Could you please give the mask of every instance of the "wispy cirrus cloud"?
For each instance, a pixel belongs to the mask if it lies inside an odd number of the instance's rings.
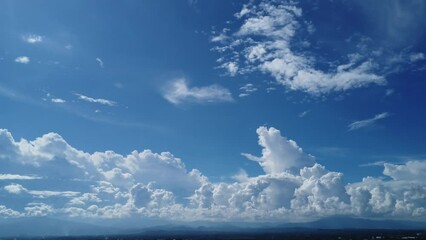
[[[92,103],[96,103],[104,105],[112,106],[116,106],[117,104],[117,102],[111,100],[100,98],[95,98],[84,95],[77,93],[74,94],[79,97],[77,98],[79,99],[88,102]]]
[[[15,62],[23,64],[28,64],[30,62],[30,58],[26,56],[20,56],[16,58],[15,61]]]
[[[368,119],[355,121],[351,123],[348,125],[349,129],[348,131],[351,131],[356,130],[374,125],[378,120],[384,119],[390,116],[390,114],[386,112],[384,112],[379,114],[378,114],[373,117]]]
[[[104,61],[103,63],[102,59],[98,58],[96,58],[96,60],[101,68],[104,68]]]
[[[221,102],[232,102],[233,100],[231,92],[227,89],[219,85],[212,85],[200,87],[190,87],[185,79],[181,78],[171,82],[164,88],[163,93],[163,97],[170,102],[176,105],[181,104],[187,102],[206,103]]]

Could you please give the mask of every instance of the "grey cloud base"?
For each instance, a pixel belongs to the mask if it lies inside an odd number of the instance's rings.
[[[273,128],[259,127],[257,131],[263,155],[259,157],[244,153],[250,160],[258,161],[265,174],[252,177],[242,171],[235,178],[235,183],[212,182],[197,169],[187,170],[182,160],[167,152],[155,153],[149,150],[134,151],[125,157],[112,151],[89,153],[73,148],[59,134],[49,133],[32,141],[23,139],[16,141],[8,130],[0,130],[0,155],[1,183],[0,193],[4,198],[0,206],[0,216],[4,218],[12,218],[34,216],[62,216],[78,218],[118,218],[122,219],[139,217],[181,221],[207,220],[212,221],[306,221],[329,216],[342,215],[375,218],[413,219],[421,221],[426,220],[426,173],[426,161],[410,161],[402,165],[384,164],[383,177],[366,177],[360,182],[344,184],[343,173],[330,171],[315,161],[314,157],[303,152],[296,142],[282,136],[279,130]]]

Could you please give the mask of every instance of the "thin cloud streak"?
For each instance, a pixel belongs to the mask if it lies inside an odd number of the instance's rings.
[[[104,68],[104,64],[102,60],[100,58],[96,58],[96,60],[101,68]]]
[[[384,119],[390,116],[390,114],[386,112],[384,112],[374,116],[373,118],[363,120],[355,121],[348,125],[349,129],[348,131],[359,130],[357,129],[365,128],[371,126],[376,122],[379,120]]]
[[[0,174],[0,180],[31,180],[42,179],[41,177],[35,176],[31,176],[15,174]]]
[[[74,95],[78,96],[78,99],[88,102],[92,103],[96,103],[104,105],[112,106],[116,106],[117,104],[117,102],[111,100],[99,98],[94,98],[80,94],[77,93]]]

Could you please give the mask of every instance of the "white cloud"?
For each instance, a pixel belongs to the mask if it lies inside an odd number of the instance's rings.
[[[244,97],[248,96],[253,93],[257,91],[258,90],[253,84],[249,83],[245,85],[241,87],[240,86],[241,94],[240,92],[239,97]]]
[[[22,37],[23,40],[28,43],[32,43],[31,44],[43,42],[44,38],[42,36],[34,34],[28,34],[30,35],[26,35]]]
[[[306,116],[310,111],[311,110],[307,110],[302,112],[297,116],[301,118],[302,118]]]
[[[221,42],[227,39],[228,37],[223,33],[220,34],[211,38],[211,42]]]
[[[209,102],[229,102],[233,101],[232,95],[229,90],[221,86],[217,85],[212,85],[200,87],[189,87],[187,81],[184,79],[177,79],[170,83],[164,90],[163,97],[173,104],[181,104],[187,102],[196,102],[200,103]]]
[[[387,89],[385,93],[387,97],[388,96],[389,96],[395,93],[395,90],[393,89]]]
[[[30,62],[30,58],[26,56],[20,56],[16,58],[15,61],[15,62],[24,64],[28,64]]]
[[[104,66],[104,65],[103,61],[99,58],[94,59],[96,60],[101,68],[105,67]]]
[[[224,44],[231,42],[223,47],[212,48],[221,53],[221,63],[220,68],[226,69],[231,76],[259,71],[272,76],[277,82],[291,90],[301,91],[316,95],[345,91],[355,88],[363,87],[373,84],[382,85],[386,84],[385,77],[378,73],[376,63],[367,57],[351,58],[349,54],[346,62],[339,63],[336,67],[325,70],[317,68],[318,62],[312,54],[295,49],[298,33],[305,31],[311,33],[315,30],[314,24],[302,20],[302,9],[293,3],[276,3],[263,0],[259,5],[250,4],[244,5],[241,11],[235,15],[237,19],[243,20],[238,30],[231,34],[232,38]],[[306,41],[302,42],[306,47]]]
[[[409,57],[409,58],[411,62],[415,62],[419,61],[424,60],[426,59],[426,57],[424,53],[412,53]]]
[[[74,95],[78,96],[78,99],[88,102],[92,103],[96,103],[104,105],[112,106],[116,106],[118,104],[114,101],[100,98],[94,98],[80,94],[77,93]]]
[[[7,206],[1,205],[0,206],[0,217],[6,217],[4,218],[15,217],[19,217],[24,216],[19,212],[14,210],[6,207]]]
[[[243,154],[250,159],[258,162],[265,173],[255,176],[250,176],[242,169],[234,176],[235,182],[212,182],[199,171],[195,169],[189,171],[180,159],[167,152],[157,153],[147,150],[121,155],[111,151],[88,153],[73,148],[58,134],[50,133],[31,141],[23,139],[16,142],[7,130],[0,130],[0,166],[2,170],[10,172],[32,172],[38,176],[50,176],[39,181],[31,181],[31,188],[13,182],[2,188],[2,205],[0,205],[0,216],[5,217],[34,216],[56,216],[82,218],[138,218],[143,217],[181,221],[196,221],[200,220],[215,221],[305,221],[330,216],[341,215],[394,219],[424,220],[426,216],[425,201],[426,191],[426,161],[409,161],[400,165],[384,163],[383,175],[376,178],[366,177],[362,181],[344,185],[343,173],[330,171],[315,161],[313,157],[302,150],[296,142],[285,137],[276,128],[258,127],[257,132],[263,156],[258,157],[248,154]],[[24,209],[21,213],[7,207],[13,199],[18,194],[23,203],[18,209]],[[19,180],[18,177],[7,177],[8,180]],[[23,174],[15,174],[19,176],[28,176]]]
[[[59,98],[53,98],[52,97],[51,102],[56,103],[65,103],[66,101],[66,100]]]
[[[426,162],[424,161],[409,161],[404,164],[401,165],[397,165],[389,163],[384,163],[384,169],[383,174],[390,177],[395,180],[405,180],[425,182],[426,180]]]
[[[27,188],[26,190],[22,185],[18,184],[11,184],[6,186],[5,185],[4,190],[5,190],[10,193],[15,194],[20,194],[26,192],[27,192]]]
[[[221,67],[226,69],[228,72],[230,76],[235,76],[238,72],[238,68],[239,70],[238,64],[235,62],[226,62],[228,63],[224,63]]]
[[[259,139],[259,145],[263,147],[262,153],[262,157],[254,157],[253,155],[245,153],[243,155],[247,157],[251,160],[257,161],[266,173],[269,174],[279,173],[287,171],[293,172],[298,171],[303,167],[308,166],[312,166],[314,162],[313,156],[307,154],[299,147],[295,141],[282,137],[280,131],[274,128],[258,127],[257,132]]]
[[[373,118],[363,120],[355,121],[348,125],[349,129],[349,131],[357,130],[358,129],[368,127],[374,125],[376,121],[386,118],[390,116],[390,114],[386,112],[375,115]]]
[[[16,174],[0,174],[0,180],[31,180],[42,179],[41,177],[35,176],[22,175]]]
[[[50,214],[54,213],[54,208],[51,206],[44,203],[29,203],[24,209],[26,213],[27,216],[34,216],[38,217],[50,215]]]
[[[79,192],[71,191],[58,191],[38,190],[29,190],[22,186],[23,185],[13,183],[4,187],[4,191],[5,190],[10,193],[15,194],[19,194],[26,193],[32,195],[37,198],[60,197],[74,197],[80,194]]]

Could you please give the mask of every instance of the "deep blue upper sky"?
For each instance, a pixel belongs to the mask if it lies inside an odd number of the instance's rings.
[[[424,197],[406,197],[426,194],[424,180],[426,142],[425,79],[426,64],[425,3],[421,1],[313,1],[297,3],[278,1],[160,1],[0,1],[0,126],[3,130],[0,140],[0,216],[9,217],[52,215],[85,218],[99,217],[162,216],[166,219],[189,220],[200,219],[229,221],[241,219],[286,221],[291,217],[310,218],[340,214],[385,218],[415,217],[424,221],[426,214]],[[127,154],[151,150],[153,156],[141,156],[134,163]],[[103,183],[116,187],[113,198],[112,192],[96,190]],[[319,172],[314,179],[302,174],[309,169]],[[118,154],[114,158],[101,155],[109,150]],[[227,214],[225,209],[241,206],[238,211]],[[106,211],[116,208],[123,216]],[[157,154],[170,151],[174,157]],[[162,196],[161,205],[155,196]],[[415,191],[407,186],[418,186]]]

